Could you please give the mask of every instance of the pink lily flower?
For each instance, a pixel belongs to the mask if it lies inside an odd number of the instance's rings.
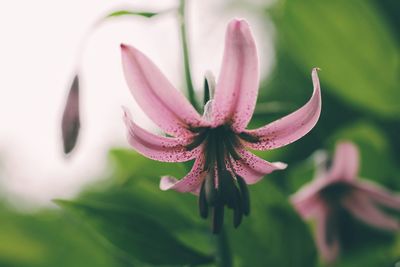
[[[338,229],[335,229],[335,219],[339,211],[344,209],[357,219],[369,225],[382,229],[392,231],[400,230],[400,221],[384,213],[381,209],[383,207],[400,210],[400,196],[392,193],[372,182],[365,180],[357,180],[357,175],[359,167],[359,154],[356,146],[349,142],[341,142],[337,144],[335,153],[333,158],[332,167],[328,170],[324,167],[317,171],[316,178],[309,184],[305,186],[292,196],[291,200],[295,208],[304,219],[314,218],[316,221],[316,243],[323,260],[328,263],[334,262],[340,254],[340,242],[339,237],[335,234]]]
[[[216,86],[214,98],[207,103],[204,116],[201,116],[182,94],[176,90],[150,59],[133,47],[122,44],[122,60],[125,77],[131,92],[137,102],[149,117],[165,132],[172,137],[159,136],[146,131],[133,122],[128,110],[124,108],[124,120],[128,130],[128,141],[135,150],[150,159],[166,162],[183,162],[195,159],[191,171],[180,180],[167,176],[161,178],[160,187],[163,190],[173,189],[179,192],[190,192],[199,195],[199,207],[201,216],[207,219],[210,208],[212,213],[214,233],[218,233],[223,223],[224,207],[233,208],[235,228],[241,223],[242,217],[250,212],[247,184],[255,184],[265,175],[277,170],[286,169],[286,164],[279,162],[268,162],[254,155],[245,149],[266,150],[282,147],[299,139],[311,130],[318,120],[321,109],[320,87],[316,68],[312,72],[314,91],[312,97],[304,106],[292,113],[259,129],[247,130],[246,127],[252,116],[256,102],[259,84],[259,68],[256,46],[247,21],[235,19],[227,27],[223,61],[218,82]]]

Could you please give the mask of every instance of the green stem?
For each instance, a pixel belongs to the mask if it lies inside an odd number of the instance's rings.
[[[233,266],[231,253],[225,229],[222,229],[220,233],[216,236],[217,240],[217,266],[220,267],[231,267]]]
[[[194,89],[191,76],[190,65],[190,61],[188,45],[187,41],[186,24],[185,26],[186,21],[185,10],[186,12],[185,3],[186,0],[180,0],[179,11],[180,29],[181,39],[183,51],[183,56],[184,64],[185,76],[187,91],[189,99],[189,100],[194,107],[198,110],[198,105],[196,101]]]

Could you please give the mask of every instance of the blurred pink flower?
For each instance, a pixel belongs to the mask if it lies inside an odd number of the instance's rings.
[[[359,220],[367,224],[381,229],[395,231],[400,229],[400,221],[384,213],[380,208],[388,208],[400,210],[400,196],[396,195],[369,181],[363,180],[357,180],[357,176],[359,165],[359,158],[358,151],[355,145],[349,142],[341,142],[337,144],[331,168],[328,171],[324,168],[319,169],[315,179],[309,184],[305,186],[292,196],[291,200],[295,208],[304,219],[315,218],[316,222],[316,242],[319,250],[324,261],[330,263],[335,261],[339,255],[340,251],[340,241],[336,233],[338,229],[335,229],[335,220],[337,213],[341,209],[345,209],[353,216]]]
[[[122,44],[122,60],[125,77],[132,94],[145,113],[163,130],[172,137],[155,135],[146,131],[133,122],[128,111],[124,107],[124,118],[128,131],[128,139],[131,146],[142,155],[155,160],[167,162],[183,162],[195,159],[192,169],[186,176],[179,180],[172,177],[161,177],[160,186],[162,190],[173,189],[180,192],[191,192],[199,195],[200,215],[206,219],[210,207],[213,214],[213,232],[218,233],[222,226],[225,206],[234,210],[234,224],[236,228],[240,224],[243,214],[248,215],[250,210],[247,184],[255,184],[265,175],[277,170],[286,169],[286,164],[279,162],[270,163],[250,153],[245,149],[266,150],[281,147],[293,142],[302,137],[312,129],[318,120],[321,109],[320,87],[316,68],[312,72],[314,91],[310,100],[298,110],[261,128],[253,130],[245,129],[251,118],[255,107],[259,84],[259,68],[256,46],[247,21],[234,19],[227,27],[223,61],[218,82],[215,89],[215,97],[205,105],[205,113],[202,117],[182,94],[176,90],[150,59],[133,47]]]

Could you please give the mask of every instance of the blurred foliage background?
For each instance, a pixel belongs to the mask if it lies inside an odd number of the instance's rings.
[[[320,265],[312,234],[312,225],[302,221],[288,202],[288,197],[313,177],[314,168],[310,155],[320,148],[332,152],[335,142],[341,139],[351,140],[359,146],[362,160],[360,177],[373,180],[395,191],[400,191],[400,77],[400,0],[347,0],[327,1],[309,0],[305,1],[287,0],[277,2],[263,10],[265,17],[272,18],[276,28],[276,64],[272,73],[262,84],[256,113],[251,126],[262,125],[299,107],[307,101],[311,93],[310,69],[315,66],[322,68],[320,75],[323,97],[323,110],[318,124],[306,137],[283,149],[259,153],[264,158],[271,161],[278,160],[289,163],[289,169],[268,176],[260,183],[251,187],[252,213],[237,230],[233,229],[230,222],[226,222],[225,241],[232,255],[234,266],[314,267]],[[200,219],[197,213],[197,198],[191,195],[172,192],[161,192],[158,187],[159,176],[169,174],[182,177],[188,169],[184,164],[159,163],[147,159],[130,150],[112,148],[109,154],[110,170],[103,181],[88,188],[76,199],[54,201],[61,208],[45,210],[23,215],[4,204],[0,208],[0,266],[30,267],[63,266],[215,266],[223,253],[218,249],[216,237],[212,235],[207,222]],[[400,258],[400,233],[392,234],[373,229],[349,219],[343,222],[346,238],[341,259],[335,266],[346,267],[368,267],[393,266]],[[269,102],[279,103],[278,109],[270,108]],[[241,1],[243,8],[247,6],[246,1]]]

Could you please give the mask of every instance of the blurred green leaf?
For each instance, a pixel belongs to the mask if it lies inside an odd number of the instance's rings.
[[[122,266],[120,261],[110,255],[81,229],[74,226],[60,214],[55,211],[43,211],[32,214],[20,214],[5,208],[0,208],[0,218],[1,222],[0,233],[0,266],[15,267],[49,267],[58,266],[62,267],[81,266],[100,266]]]
[[[133,150],[129,149],[123,149],[115,148],[110,151],[109,156],[111,162],[114,168],[113,179],[116,179],[119,183],[123,183],[135,180],[135,177],[144,177],[153,181],[157,180],[157,183],[161,176],[168,175],[174,176],[179,178],[185,175],[187,170],[184,164],[176,163],[167,163],[154,161],[143,156]]]
[[[321,77],[322,87],[341,97],[341,99],[349,104],[385,117],[400,117],[400,106],[398,102],[400,95],[398,88],[399,80],[399,47],[381,15],[370,1],[361,0],[349,1],[343,0],[323,2],[317,0],[303,1],[288,0],[280,3],[275,12],[275,20],[278,30],[279,41],[278,45],[302,70],[304,74],[308,74],[313,66],[322,67]]]
[[[133,209],[128,209],[125,207],[114,206],[107,203],[84,201],[65,201],[57,200],[58,204],[79,218],[87,223],[109,242],[124,253],[127,258],[133,257],[136,260],[158,265],[175,264],[186,264],[197,265],[211,262],[214,258],[202,254],[186,246],[178,240],[165,228],[161,224],[145,214],[137,212]]]
[[[150,12],[140,12],[128,10],[117,10],[119,11],[115,11],[107,15],[106,18],[114,17],[127,16],[140,16],[150,18],[159,14],[160,13]]]
[[[214,254],[216,250],[216,240],[212,237],[209,221],[201,219],[197,210],[197,197],[190,194],[183,194],[172,191],[162,192],[158,187],[158,176],[166,173],[177,172],[172,166],[178,167],[178,172],[183,172],[184,164],[163,164],[158,168],[158,162],[150,161],[133,152],[121,149],[114,149],[110,153],[114,168],[118,182],[100,190],[91,190],[81,195],[76,201],[66,202],[69,210],[76,214],[80,221],[86,222],[109,243],[135,258],[143,262],[154,263],[189,263],[191,261],[179,262],[180,253],[178,248],[183,247],[191,253],[195,253],[209,259],[208,255]],[[266,180],[259,185],[251,187],[252,213],[243,223],[239,229],[231,229],[232,224],[230,216],[226,217],[225,225],[228,229],[230,244],[234,258],[235,266],[263,266],[267,264],[273,266],[313,266],[316,256],[314,244],[308,229],[293,210],[285,198],[270,181]],[[147,243],[139,239],[144,237],[136,232],[145,233],[146,240],[157,244],[156,248],[149,247]],[[163,258],[155,260],[149,257],[155,257],[148,251],[166,251],[157,256]],[[165,258],[170,256],[175,262],[162,262]],[[292,239],[289,245],[283,240]],[[109,230],[112,224],[117,230]],[[170,245],[176,243],[180,245]]]
[[[197,205],[197,197],[189,193],[184,194],[173,191],[161,191],[159,188],[159,177],[165,175],[172,175],[178,177],[183,177],[187,172],[187,166],[183,163],[162,163],[148,159],[137,153],[131,150],[125,149],[111,149],[109,158],[113,166],[112,180],[117,181],[112,187],[108,187],[95,191],[92,189],[83,194],[80,198],[100,200],[122,206],[134,208],[158,220],[162,217],[163,226],[167,228],[188,246],[192,246],[204,253],[213,253],[213,246],[210,242],[211,233],[207,226],[207,221],[201,219],[198,214]],[[192,235],[199,236],[199,231],[204,237],[202,243],[197,242],[195,245],[191,239]]]
[[[288,191],[291,194],[295,193],[298,190],[307,183],[311,181],[314,177],[315,173],[315,166],[313,154],[313,155],[306,159],[302,162],[295,164],[288,169],[287,181]]]
[[[200,219],[197,213],[197,198],[190,194],[182,194],[172,191],[164,192],[159,189],[159,182],[160,176],[169,174],[179,177],[185,174],[186,168],[184,164],[168,164],[150,160],[131,150],[125,149],[111,149],[109,156],[112,166],[112,183],[105,181],[105,187],[99,185],[86,191],[74,202],[60,202],[77,216],[79,221],[87,221],[92,229],[110,244],[117,248],[114,253],[123,253],[126,257],[152,264],[196,264],[213,261],[210,257],[204,255],[213,253],[213,246],[209,244],[210,233],[204,226],[205,222]],[[126,229],[123,231],[111,231],[107,229],[113,225],[119,225],[118,229]],[[200,241],[194,245],[192,237],[202,235],[206,238],[196,238]]]
[[[390,249],[389,250],[387,245],[379,245],[381,246],[369,247],[364,247],[364,249],[356,251],[352,251],[352,253],[349,253],[342,258],[337,266],[340,267],[355,267],[359,266],[366,267],[374,267],[381,266],[396,267],[395,263],[400,260],[400,254]]]
[[[393,33],[397,36],[398,41],[400,41],[400,18],[398,14],[400,10],[400,1],[396,0],[383,0],[385,1],[379,0],[374,0],[374,3],[380,10],[389,23],[391,24]]]
[[[282,195],[270,181],[265,180],[250,188],[251,202],[251,213],[249,217],[244,220],[242,225],[237,229],[230,229],[228,238],[231,242],[233,254],[235,257],[236,266],[274,266],[297,267],[310,267],[315,266],[317,257],[315,246],[310,232],[306,224],[302,221],[289,204],[286,197]]]

